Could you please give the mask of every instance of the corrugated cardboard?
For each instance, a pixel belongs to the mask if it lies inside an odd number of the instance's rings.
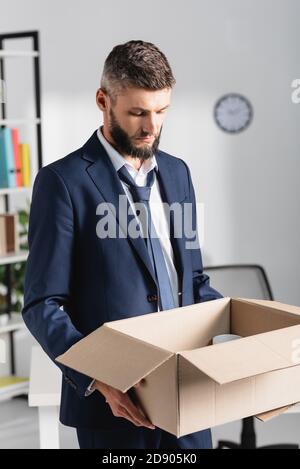
[[[145,383],[134,390],[142,406],[153,424],[179,437],[200,430],[245,417],[264,413],[300,401],[300,360],[295,360],[295,345],[300,344],[300,308],[270,301],[224,298],[222,299],[106,323],[91,334],[73,346],[64,354],[57,358],[59,362],[125,392],[145,377]],[[211,345],[212,336],[228,333],[242,335],[241,339],[229,342]]]
[[[259,414],[258,413],[255,417],[259,420],[264,422],[268,421],[273,418],[278,416],[285,412],[289,409],[294,405],[296,404],[291,404],[293,405],[284,406],[277,409],[274,409],[270,411]]]

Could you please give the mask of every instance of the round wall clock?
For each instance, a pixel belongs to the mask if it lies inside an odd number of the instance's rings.
[[[248,127],[251,122],[253,115],[253,109],[251,104],[249,100],[243,96],[235,93],[231,93],[223,96],[219,99],[215,105],[214,112],[214,117],[217,124],[222,130],[231,133],[236,133],[240,132]]]

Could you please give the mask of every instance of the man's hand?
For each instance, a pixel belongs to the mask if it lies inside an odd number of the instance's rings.
[[[155,429],[155,427],[148,419],[141,408],[138,404],[135,405],[127,393],[123,393],[116,389],[99,381],[95,380],[92,389],[98,390],[105,398],[110,407],[112,412],[115,417],[122,417],[130,421],[135,425],[139,427],[144,426],[150,429]],[[142,384],[143,380],[134,386],[138,387]]]

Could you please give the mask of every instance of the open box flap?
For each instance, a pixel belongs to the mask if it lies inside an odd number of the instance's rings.
[[[288,405],[268,411],[255,415],[255,417],[259,420],[263,422],[266,422],[272,419],[273,418],[278,416],[282,414],[297,404],[298,403],[293,403],[295,404]]]
[[[272,300],[249,299],[247,299],[249,298],[233,298],[232,301],[237,302],[256,304],[258,305],[268,307],[266,308],[276,309],[285,312],[300,315],[300,307],[298,306],[290,305],[282,303]]]
[[[300,324],[266,333],[259,334],[228,342],[205,347],[199,349],[180,352],[180,355],[219,384],[224,384],[275,370],[295,366],[300,364],[300,354],[298,350],[300,345]]]
[[[112,328],[104,325],[72,346],[68,351],[56,358],[57,361],[73,369],[125,392],[163,363],[174,354],[173,353],[147,343],[115,330]]]

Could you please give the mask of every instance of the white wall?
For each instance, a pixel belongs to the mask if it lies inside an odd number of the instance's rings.
[[[102,120],[93,100],[104,60],[114,45],[132,39],[144,39],[155,43],[167,54],[177,79],[173,102],[164,129],[161,148],[185,159],[191,167],[198,200],[205,203],[205,227],[204,258],[207,264],[238,263],[260,263],[267,269],[276,298],[289,303],[300,304],[300,290],[297,285],[300,274],[300,228],[299,211],[300,189],[298,182],[300,136],[299,132],[300,106],[291,103],[291,81],[300,76],[299,61],[300,38],[299,27],[300,4],[298,0],[177,0],[144,2],[139,0],[111,0],[106,2],[98,0],[23,0],[0,0],[0,32],[37,29],[41,32],[44,164],[63,156],[83,143]],[[255,114],[253,123],[247,131],[237,136],[229,136],[217,129],[212,118],[213,105],[222,94],[233,91],[245,94],[252,102]]]

